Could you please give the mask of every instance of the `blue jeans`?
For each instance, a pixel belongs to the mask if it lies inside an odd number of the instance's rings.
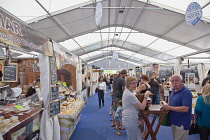
[[[104,90],[99,90],[98,93],[98,100],[100,108],[101,106],[101,101],[104,106]]]
[[[155,94],[157,95],[152,95],[152,104],[160,104],[160,94]]]

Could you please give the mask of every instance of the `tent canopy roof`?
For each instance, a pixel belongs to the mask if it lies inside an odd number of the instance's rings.
[[[12,0],[8,0],[1,2],[2,7],[26,22],[35,29],[39,31],[68,49],[81,58],[84,62],[102,67],[105,65],[111,67],[119,67],[120,62],[116,61],[110,62],[112,57],[113,52],[117,52],[120,60],[125,63],[127,67],[136,66],[147,65],[155,63],[166,64],[174,64],[176,57],[190,58],[189,59],[191,63],[208,63],[210,45],[210,32],[209,34],[210,26],[209,22],[210,16],[210,11],[209,0],[198,1],[201,6],[203,11],[203,18],[194,26],[190,26],[186,24],[184,15],[188,5],[193,1],[189,0],[168,1],[164,0],[102,0],[103,11],[102,20],[100,26],[97,26],[95,22],[95,9],[97,0],[70,0],[72,1],[61,0],[57,1],[53,0],[34,1],[20,0],[14,4]],[[15,8],[20,4],[22,8]],[[186,58],[183,63],[187,62]],[[117,62],[116,66],[113,64]]]

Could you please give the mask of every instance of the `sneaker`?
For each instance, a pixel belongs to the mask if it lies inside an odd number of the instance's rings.
[[[113,114],[111,113],[110,111],[109,115]]]

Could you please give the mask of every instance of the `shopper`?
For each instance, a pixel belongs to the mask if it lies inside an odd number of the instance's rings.
[[[111,79],[110,75],[112,74],[108,74],[107,77],[107,83],[108,89],[111,89],[110,84],[110,77]]]
[[[119,130],[123,130],[125,128],[121,127],[121,116],[123,108],[122,107],[122,100],[119,100],[118,105],[119,105],[115,114],[114,119],[116,124],[115,129],[116,127],[116,133],[117,135],[121,135],[121,132],[120,134]]]
[[[138,115],[140,111],[145,109],[147,101],[147,96],[148,98],[150,94],[151,96],[151,92],[146,90],[143,101],[141,104],[133,92],[135,90],[136,90],[137,85],[137,81],[136,77],[132,76],[126,78],[126,88],[123,93],[122,101],[123,107],[122,119],[122,123],[125,128],[127,132],[127,134],[128,140],[141,140],[142,138],[140,134],[140,130],[138,127]]]
[[[162,86],[161,81],[160,81],[158,77],[157,79],[157,74],[154,72],[153,71],[152,76],[150,80],[150,83],[149,83],[151,87],[151,91],[153,95],[152,96],[152,104],[159,104],[160,102],[160,96],[159,91]]]
[[[164,97],[164,101],[167,102],[168,102],[169,93],[171,86],[171,82],[170,84],[169,79],[170,78],[166,77],[164,82],[163,85]]]
[[[146,91],[150,90],[150,86],[149,84],[150,80],[148,76],[143,74],[144,75],[141,75],[140,79],[141,81],[139,86],[136,92],[136,95],[141,94],[145,94]],[[147,130],[147,128],[142,117],[140,115],[139,120],[139,122],[137,123],[139,123],[142,135],[142,137],[145,137]]]
[[[142,74],[140,78],[141,80],[141,81],[136,92],[136,94],[140,94],[138,93],[143,94],[145,93],[145,92],[151,88],[149,84],[150,80],[148,76],[143,74],[143,76]]]
[[[111,91],[113,89],[112,84],[113,86],[113,80],[114,76],[112,74],[110,77],[110,83]]]
[[[209,70],[206,78],[203,79],[201,86],[203,87],[207,84],[210,84],[210,70]]]
[[[121,100],[122,100],[123,91],[125,90],[125,79],[124,79],[127,74],[127,71],[126,70],[122,70],[114,79],[113,84],[113,93],[112,98],[113,96],[112,100],[113,98],[113,107],[114,109],[113,114],[113,118],[114,116],[118,106],[118,101]],[[111,126],[113,127],[115,126],[115,122],[114,119]]]
[[[104,107],[104,95],[106,92],[106,84],[103,80],[103,76],[100,76],[98,82],[98,84],[96,88],[98,89],[98,98],[99,108],[101,108],[101,101]]]
[[[88,73],[87,76],[87,78],[85,77],[86,86],[87,90],[87,97],[90,97],[90,88],[91,82],[90,77],[90,73]]]
[[[170,110],[169,115],[172,131],[173,139],[176,140],[187,140],[191,121],[192,100],[192,94],[190,90],[183,85],[183,80],[181,75],[173,75],[171,79],[171,82],[173,87],[172,92],[169,99],[169,105],[163,105],[163,108],[167,110]]]
[[[201,86],[204,87],[205,85],[210,83],[210,77],[206,77],[202,82]]]
[[[113,81],[113,75],[110,76],[110,80],[111,94],[110,95],[112,99],[113,91],[113,87],[112,89]],[[113,107],[113,98],[111,103],[109,115],[112,115]]]
[[[196,102],[195,111],[195,112],[197,115],[197,125],[199,126],[200,132],[200,139],[203,140],[208,140],[208,135],[210,132],[210,84],[208,84],[204,86],[202,90],[202,96],[199,96]]]
[[[25,96],[26,97],[28,97],[36,93],[35,87],[40,87],[40,79],[35,79],[37,80],[34,80],[32,84],[29,88]]]

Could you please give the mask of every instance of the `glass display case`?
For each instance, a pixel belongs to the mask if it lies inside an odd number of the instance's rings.
[[[29,131],[33,131],[31,130],[26,130],[31,128],[26,127],[28,124],[33,125],[33,121],[34,119],[38,119],[34,125],[37,125],[33,127],[36,127],[36,129],[38,124],[39,126],[39,120],[41,115],[42,109],[42,101],[39,100],[39,96],[35,93],[35,94],[26,98],[19,98],[14,102],[12,103],[8,102],[4,105],[0,105],[0,131],[3,136],[3,138],[8,140],[12,139],[16,139],[21,138],[22,140],[26,139],[23,137],[27,137],[31,139],[34,137],[32,136],[27,136],[29,135]],[[23,129],[24,129],[24,131],[20,131]]]

